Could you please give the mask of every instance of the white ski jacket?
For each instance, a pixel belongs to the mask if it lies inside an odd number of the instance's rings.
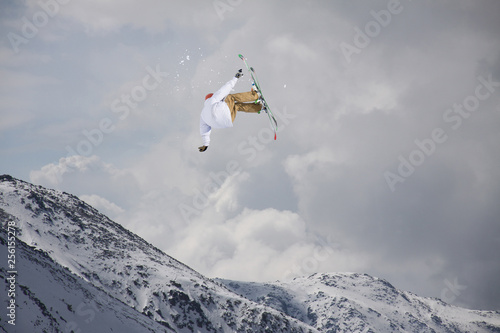
[[[229,81],[217,91],[213,95],[213,96],[205,101],[200,117],[200,133],[202,137],[203,146],[209,146],[211,130],[213,128],[227,128],[233,126],[231,115],[231,113],[227,104],[224,100],[234,87],[237,81],[236,76],[233,79]]]

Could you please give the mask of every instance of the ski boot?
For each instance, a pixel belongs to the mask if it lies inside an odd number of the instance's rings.
[[[252,82],[251,89],[251,91],[256,92],[260,100],[261,97],[261,94],[257,88],[254,82]]]
[[[259,96],[259,99],[254,103],[259,104],[261,104],[261,110],[259,111],[259,115],[261,111],[263,111],[267,113],[268,112],[267,109],[266,104],[263,99],[262,100]]]

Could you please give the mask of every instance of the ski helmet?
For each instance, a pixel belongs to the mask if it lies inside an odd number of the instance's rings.
[[[213,95],[213,93],[210,93],[206,95],[205,100],[206,100],[212,97]]]

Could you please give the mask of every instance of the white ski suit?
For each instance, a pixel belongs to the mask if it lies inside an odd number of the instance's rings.
[[[234,87],[238,79],[235,77],[229,81],[205,101],[200,118],[200,133],[202,137],[203,145],[208,147],[210,142],[211,128],[226,128],[233,127],[231,112],[227,104],[224,100]]]

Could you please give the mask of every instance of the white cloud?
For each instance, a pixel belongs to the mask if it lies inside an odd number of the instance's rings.
[[[289,155],[284,162],[285,170],[289,176],[296,180],[298,184],[311,170],[311,168],[316,168],[328,169],[335,164],[339,164],[343,161],[339,155],[335,156],[331,149],[327,149],[326,147],[318,147],[318,149],[302,155]]]
[[[305,224],[298,215],[291,212],[268,209],[260,211],[245,209],[233,218],[226,220],[225,216],[219,216],[216,220],[211,213],[205,214],[198,220],[183,231],[183,236],[169,251],[210,276],[221,276],[234,278],[263,280],[279,278],[283,271],[295,257],[290,257],[286,261],[281,260],[287,257],[285,253],[291,254],[302,240],[305,228]],[[210,221],[205,218],[211,216]]]
[[[125,212],[125,210],[114,203],[106,199],[94,194],[90,195],[80,195],[79,198],[100,211],[104,214],[112,219],[114,219],[121,214]]]
[[[32,182],[39,184],[43,184],[47,186],[53,186],[57,187],[62,183],[64,175],[65,176],[76,173],[84,173],[94,168],[98,168],[103,170],[107,173],[112,173],[113,170],[111,165],[107,164],[101,162],[99,157],[95,155],[88,157],[77,155],[61,158],[57,164],[52,163],[44,166],[39,170],[35,170],[30,173],[30,178]]]
[[[105,204],[102,200],[106,200],[120,207],[128,205],[136,199],[140,194],[136,180],[130,172],[126,170],[121,170],[109,163],[105,163],[96,155],[88,157],[77,155],[61,158],[57,163],[51,163],[42,167],[38,170],[31,171],[30,178],[33,183],[38,184],[52,188],[63,190],[78,195],[85,195],[89,198],[102,198],[100,204]],[[109,204],[107,208],[113,208]]]
[[[226,220],[222,218],[217,219],[212,215],[205,215],[200,220],[183,230],[182,236],[178,239],[175,246],[169,248],[169,253],[209,276],[249,281],[264,281],[281,280],[310,274],[320,271],[357,271],[369,265],[369,256],[348,251],[339,247],[339,243],[331,236],[321,238],[307,231],[306,223],[298,214],[288,211],[280,211],[271,208],[262,210],[243,209],[236,217]]]
[[[88,169],[88,165],[94,163],[98,160],[97,156],[88,157],[78,156],[73,156],[69,157],[60,159],[58,164],[52,163],[44,166],[39,170],[35,170],[30,173],[30,180],[37,184],[43,184],[47,186],[57,186],[61,183],[63,179],[63,175],[76,171],[84,171]]]

